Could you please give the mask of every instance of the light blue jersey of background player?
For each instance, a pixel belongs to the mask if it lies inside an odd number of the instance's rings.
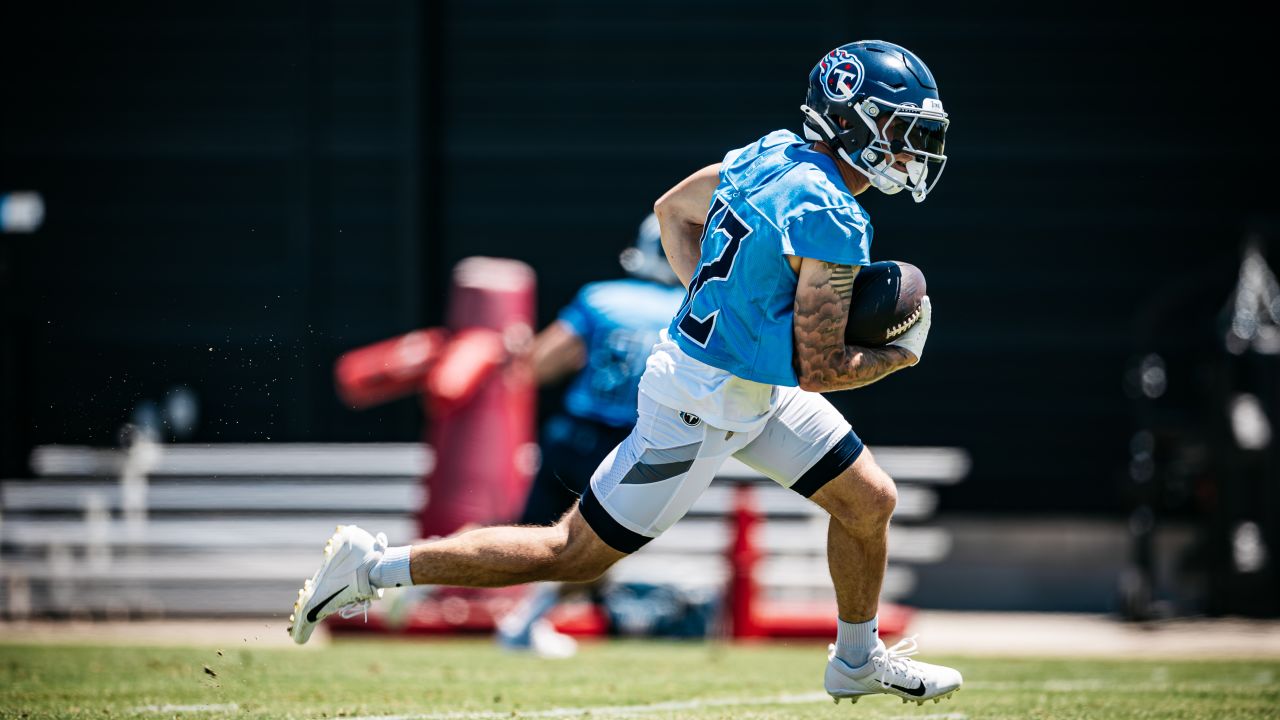
[[[630,427],[636,421],[636,401],[640,376],[644,372],[646,359],[660,332],[670,321],[684,297],[684,288],[638,279],[621,279],[591,283],[583,287],[571,303],[557,317],[582,339],[586,349],[585,364],[569,386],[564,399],[565,410],[572,415],[618,427]]]
[[[786,256],[806,257],[843,265],[868,266],[873,230],[867,213],[847,189],[832,158],[814,150],[810,142],[789,131],[779,130],[725,156],[702,239],[702,264],[689,286],[689,297],[670,325],[669,334],[689,356],[745,379],[769,385],[797,386],[793,362],[793,314],[797,277]]]

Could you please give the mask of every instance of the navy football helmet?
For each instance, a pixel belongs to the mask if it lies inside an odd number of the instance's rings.
[[[659,222],[655,214],[651,213],[641,223],[634,245],[622,251],[619,257],[620,264],[631,276],[668,285],[677,285],[680,281],[670,264],[662,247]]]
[[[831,51],[811,69],[806,103],[800,107],[805,116],[805,138],[828,143],[846,162],[869,179],[872,185],[888,195],[909,189],[916,202],[922,202],[937,183],[945,165],[944,142],[949,122],[940,100],[936,82],[926,65],[911,51],[889,42],[873,40],[846,44]],[[913,156],[904,170],[897,168],[894,156],[905,152]]]

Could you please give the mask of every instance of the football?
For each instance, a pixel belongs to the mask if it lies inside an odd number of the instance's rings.
[[[898,261],[881,261],[862,268],[854,280],[850,308],[845,331],[845,344],[867,347],[876,347],[886,344],[906,331],[919,319],[922,299],[926,294],[925,278],[917,267],[909,263]]]

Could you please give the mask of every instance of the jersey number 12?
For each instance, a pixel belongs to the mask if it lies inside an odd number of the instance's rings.
[[[688,293],[681,309],[678,329],[683,335],[700,347],[705,348],[714,331],[719,307],[702,316],[694,315],[692,306],[694,299],[708,282],[728,280],[742,242],[752,231],[720,197],[716,196],[708,213],[708,223],[720,213],[719,220],[705,237],[709,238],[722,231],[728,240],[716,259],[701,266],[688,287]]]

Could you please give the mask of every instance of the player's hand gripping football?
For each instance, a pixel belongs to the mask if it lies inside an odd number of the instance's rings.
[[[920,301],[920,317],[908,330],[899,337],[888,343],[888,345],[901,347],[911,353],[915,358],[913,365],[920,361],[931,325],[931,300],[926,294]]]

